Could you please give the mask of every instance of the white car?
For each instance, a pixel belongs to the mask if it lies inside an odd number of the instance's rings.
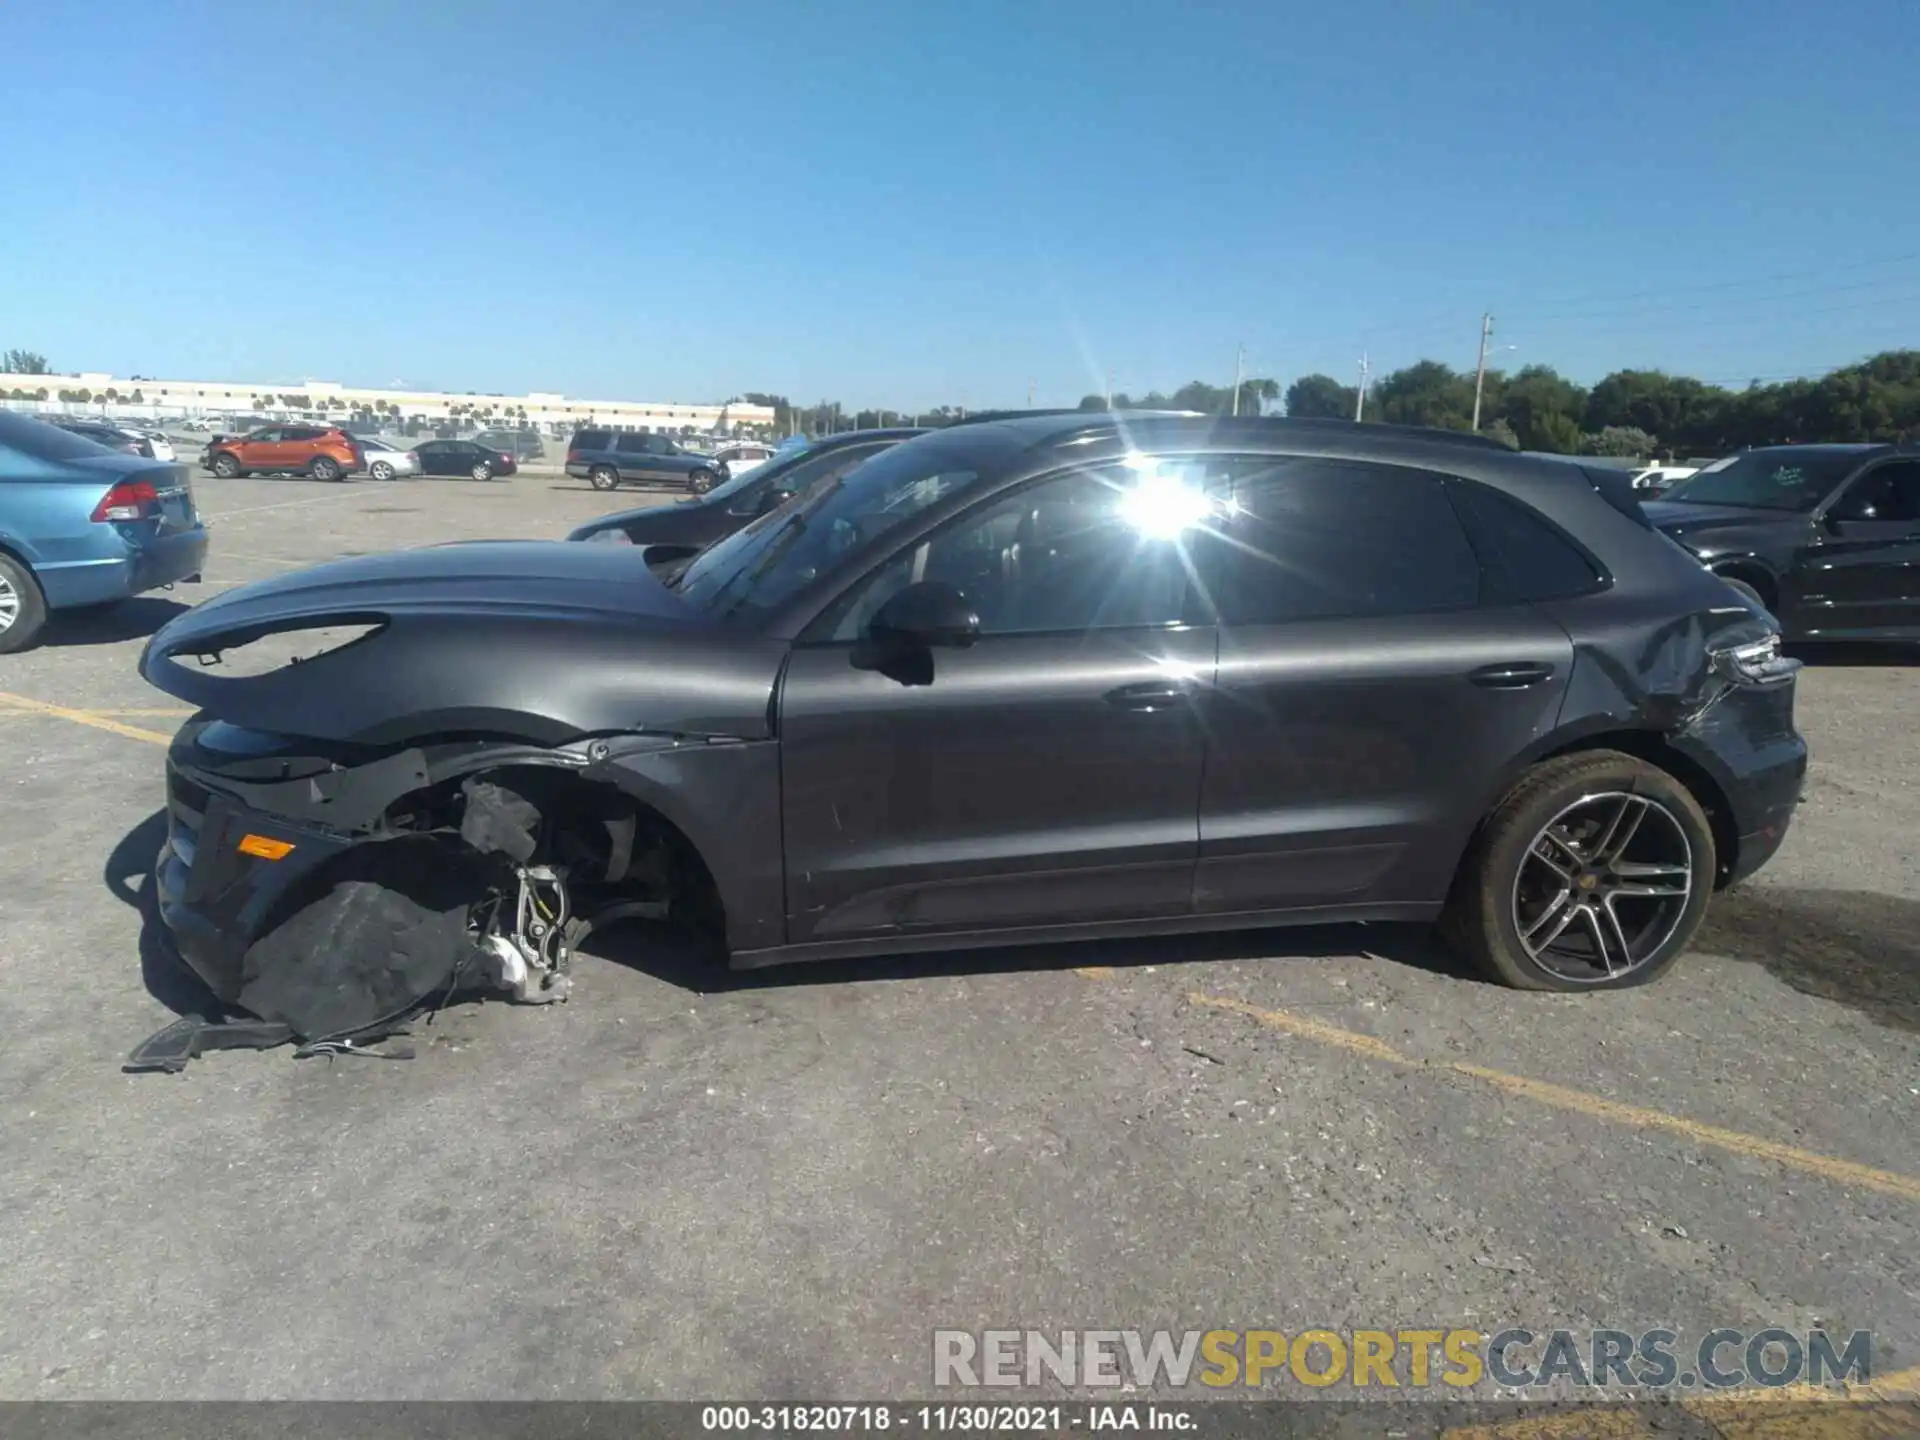
[[[422,472],[419,456],[411,450],[402,450],[379,438],[356,435],[368,476],[375,480],[388,480],[405,475],[418,475]]]
[[[716,451],[715,457],[724,464],[730,477],[739,477],[766,463],[774,454],[773,447],[753,442],[728,444]]]
[[[173,463],[176,459],[176,452],[169,439],[159,430],[140,428],[139,429],[123,427],[124,433],[147,441],[152,451],[152,459],[165,463]]]
[[[1697,469],[1692,467],[1654,465],[1633,473],[1631,484],[1635,490],[1664,491],[1681,480],[1697,473]]]

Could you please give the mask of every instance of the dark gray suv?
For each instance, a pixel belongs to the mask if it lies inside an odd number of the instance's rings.
[[[683,487],[695,494],[703,494],[728,477],[725,465],[715,458],[685,450],[664,434],[603,429],[584,429],[576,432],[568,446],[565,470],[570,477],[585,479],[597,490],[613,490],[623,483]]]

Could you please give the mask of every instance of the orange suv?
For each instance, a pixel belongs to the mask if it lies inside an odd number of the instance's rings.
[[[322,481],[336,481],[363,468],[363,452],[356,438],[340,428],[298,424],[268,426],[241,436],[216,437],[203,455],[201,465],[223,479],[259,472],[300,473]]]

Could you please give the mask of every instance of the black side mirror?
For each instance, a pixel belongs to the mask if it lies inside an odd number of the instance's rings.
[[[906,587],[887,600],[869,622],[869,635],[875,642],[898,647],[921,648],[964,648],[972,645],[979,635],[980,621],[962,592],[941,581],[923,581]]]

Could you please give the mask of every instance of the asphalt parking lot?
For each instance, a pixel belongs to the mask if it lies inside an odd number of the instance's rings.
[[[494,484],[195,480],[214,538],[207,583],[58,629],[41,649],[0,660],[0,968],[7,1017],[0,1059],[0,1398],[895,1397],[930,1395],[933,1328],[1615,1328],[1872,1330],[1878,1373],[1920,1366],[1920,745],[1920,659],[1824,654],[1802,680],[1801,718],[1815,755],[1808,799],[1780,858],[1744,889],[1720,898],[1693,957],[1659,985],[1599,998],[1520,995],[1467,979],[1417,931],[1347,928],[971,955],[741,976],[706,975],[655,943],[612,934],[577,964],[574,1001],[544,1010],[474,1005],[442,1013],[407,1064],[216,1053],[176,1077],[120,1073],[127,1050],[170,1018],[177,992],[142,925],[141,887],[160,839],[161,747],[185,712],[134,672],[143,637],[185,602],[318,559],[465,537],[547,535],[637,499],[534,473]]]

